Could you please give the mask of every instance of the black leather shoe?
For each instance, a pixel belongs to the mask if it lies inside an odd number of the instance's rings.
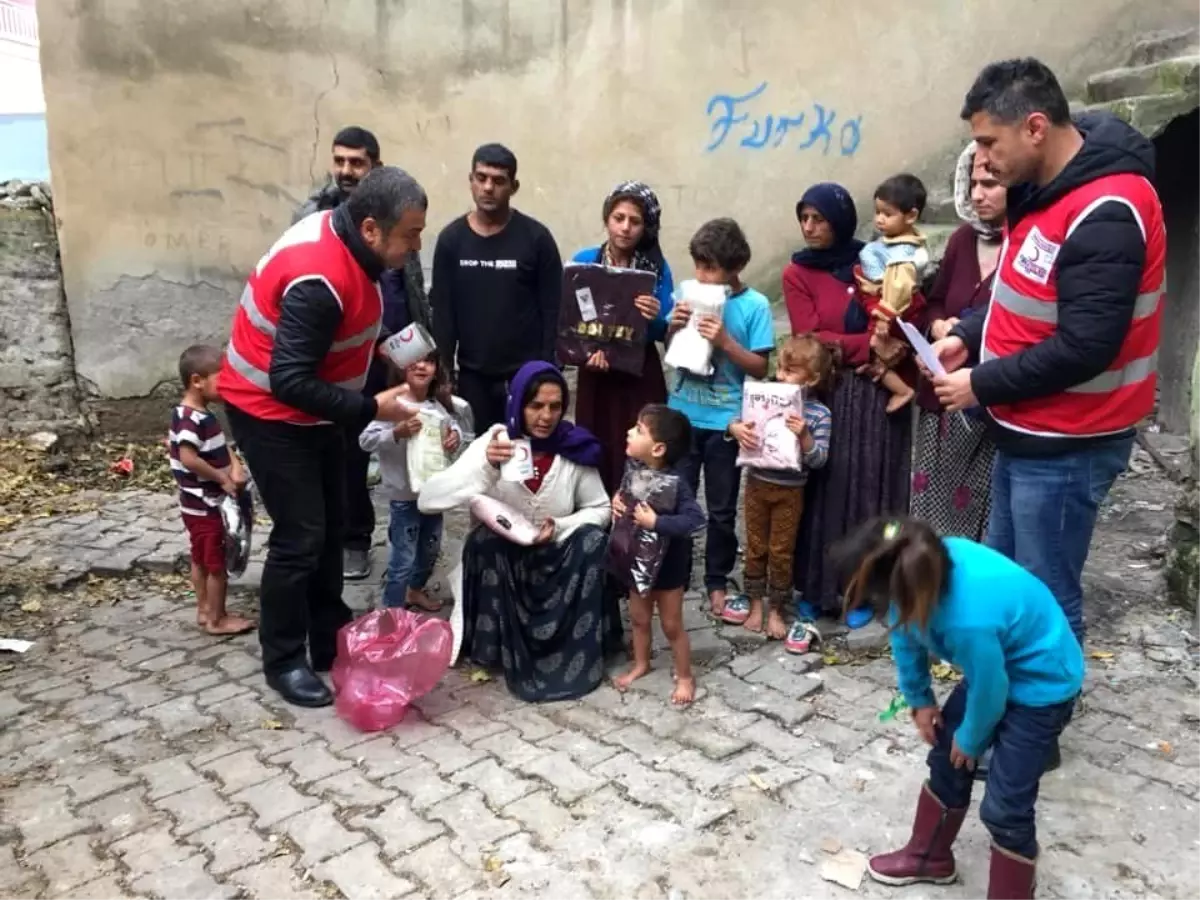
[[[319,674],[325,674],[331,672],[333,664],[333,658],[323,658],[313,657],[311,667],[313,671]]]
[[[306,707],[323,707],[332,704],[333,696],[322,680],[307,666],[301,666],[284,672],[266,676],[267,684],[276,691],[288,702],[294,705]]]

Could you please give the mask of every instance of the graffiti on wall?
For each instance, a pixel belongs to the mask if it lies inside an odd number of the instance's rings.
[[[802,108],[756,112],[768,106],[762,101],[768,89],[768,82],[763,82],[745,94],[715,94],[707,101],[706,114],[710,121],[709,142],[704,150],[711,153],[723,148],[759,150],[784,148],[802,151],[818,151],[823,155],[854,156],[861,142],[862,115],[850,116],[824,103],[814,102]]]

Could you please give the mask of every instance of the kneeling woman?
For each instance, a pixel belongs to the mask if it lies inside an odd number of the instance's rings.
[[[582,696],[599,685],[605,674],[604,654],[621,649],[619,609],[603,592],[607,526],[610,520],[610,502],[597,469],[602,454],[593,434],[562,419],[570,398],[562,374],[547,362],[531,362],[522,367],[512,380],[507,401],[506,425],[496,425],[476,439],[452,466],[430,479],[422,488],[418,503],[422,512],[435,513],[466,505],[474,495],[484,494],[504,503],[542,527],[535,545],[519,546],[481,525],[472,530],[463,547],[463,654],[482,666],[503,666],[509,690],[526,701],[550,701]],[[501,480],[500,468],[512,455],[512,446],[497,436],[507,427],[510,436],[531,439],[535,476],[519,484]]]
[[[883,519],[868,523],[837,546],[832,554],[844,579],[847,605],[873,604],[889,623],[899,685],[920,735],[932,748],[928,756],[929,777],[919,796],[911,838],[905,848],[870,859],[869,873],[874,880],[891,885],[952,882],[957,873],[951,848],[971,802],[974,763],[989,745],[994,750],[979,814],[993,839],[988,898],[1032,898],[1037,854],[1035,807],[1041,776],[1082,687],[1084,662],[1081,650],[1054,595],[1040,580],[1001,554],[965,538],[939,538],[929,526],[913,519]],[[931,685],[930,654],[962,668],[964,677],[938,710]]]

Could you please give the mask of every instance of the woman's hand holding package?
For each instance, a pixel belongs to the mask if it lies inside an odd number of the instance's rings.
[[[609,371],[610,367],[605,353],[601,350],[597,350],[589,357],[586,363],[587,368],[598,371]]]
[[[513,457],[513,448],[511,442],[506,439],[501,440],[502,431],[498,431],[491,439],[486,448],[485,455],[488,463],[494,467],[499,468]]]
[[[547,518],[543,522],[535,539],[535,544],[546,544],[552,542],[554,537],[556,526],[553,518]]]

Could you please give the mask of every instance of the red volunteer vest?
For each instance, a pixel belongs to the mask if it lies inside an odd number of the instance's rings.
[[[354,391],[363,387],[381,322],[382,300],[378,285],[371,280],[333,229],[330,211],[307,216],[287,230],[257,264],[244,289],[234,319],[219,382],[222,399],[246,413],[262,419],[314,425],[322,420],[280,402],[271,391],[269,373],[273,344],[284,293],[296,283],[314,279],[323,281],[336,296],[344,314],[329,351],[317,370],[320,379]]]
[[[1079,223],[1099,205],[1114,200],[1132,209],[1146,241],[1146,257],[1132,323],[1121,348],[1108,370],[1090,380],[1052,396],[989,407],[988,411],[1001,425],[1026,434],[1059,437],[1089,437],[1117,433],[1128,429],[1153,411],[1163,294],[1165,290],[1166,233],[1160,201],[1152,185],[1142,176],[1118,173],[1082,185],[1047,207],[1022,218],[1005,239],[984,327],[981,361],[1013,355],[1046,340],[1056,332],[1058,317],[1055,262],[1061,247]]]

